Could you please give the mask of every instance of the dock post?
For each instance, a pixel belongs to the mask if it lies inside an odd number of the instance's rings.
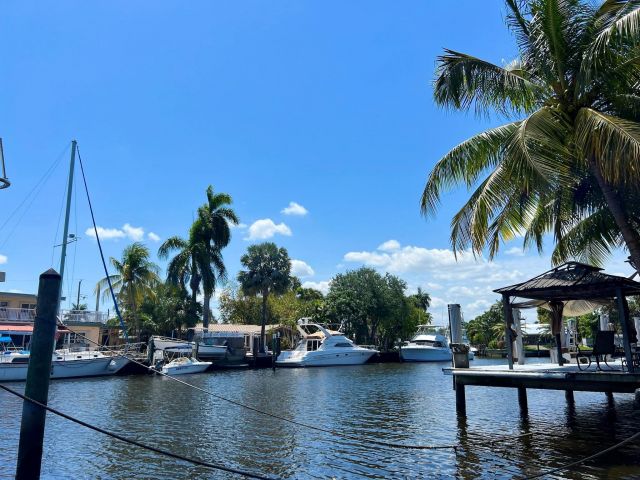
[[[634,408],[636,409],[640,409],[640,388],[638,389],[636,389],[634,393]]]
[[[520,408],[522,414],[526,414],[528,410],[528,403],[526,389],[525,387],[519,387],[517,388],[518,392],[518,400]]]
[[[629,310],[626,298],[623,294],[622,289],[618,286],[616,293],[620,323],[622,328],[623,340],[625,354],[625,358],[627,365],[628,373],[634,373],[633,358],[631,348],[631,334],[629,324]],[[633,339],[637,341],[637,338]]]
[[[574,394],[573,390],[565,390],[565,398],[567,402],[570,406],[573,406],[575,402],[574,398]]]
[[[466,404],[465,385],[455,380],[455,387],[456,407],[456,411],[457,415],[465,417],[466,415]]]
[[[610,407],[614,405],[615,404],[614,399],[613,392],[611,391],[605,391],[606,395],[607,401]]]
[[[52,356],[55,342],[56,320],[60,301],[61,283],[61,276],[55,270],[51,269],[40,275],[37,301],[37,305],[26,384],[24,392],[26,396],[43,404],[47,404],[49,383],[52,367]],[[25,400],[23,405],[16,473],[16,480],[26,480],[39,479],[40,476],[46,415],[46,410],[30,402]]]

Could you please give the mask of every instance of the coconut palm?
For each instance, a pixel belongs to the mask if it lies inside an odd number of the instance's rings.
[[[153,296],[155,286],[159,283],[158,266],[149,260],[149,249],[141,243],[135,242],[124,249],[121,260],[111,257],[110,262],[117,273],[108,277],[118,298],[123,304],[133,320],[138,339],[140,339],[140,319],[138,313],[138,308],[146,296]],[[105,277],[96,284],[96,294],[101,292],[104,299],[110,295],[108,279]]]
[[[625,246],[635,267],[640,267],[640,217],[637,206],[637,186],[640,179],[640,46],[640,1],[607,0],[598,5],[577,0],[506,0],[508,27],[515,33],[519,52],[518,59],[502,67],[469,55],[449,50],[439,57],[434,89],[435,101],[441,106],[462,110],[474,109],[481,116],[495,111],[513,121],[481,133],[461,143],[440,160],[429,175],[421,200],[422,212],[427,215],[436,213],[442,191],[460,184],[475,188],[467,202],[452,220],[451,241],[456,253],[469,248],[478,254],[486,248],[492,258],[497,252],[501,243],[525,232],[525,246],[535,244],[541,249],[543,235],[552,231],[558,246],[552,258],[558,263],[568,257],[582,256],[598,261],[613,248]]]
[[[238,218],[234,212],[229,206],[232,202],[231,196],[223,193],[215,193],[210,185],[207,190],[207,202],[199,208],[197,217],[190,229],[188,239],[176,236],[168,238],[160,247],[158,253],[159,258],[166,259],[171,251],[177,251],[176,255],[170,261],[167,270],[167,281],[184,289],[188,283],[191,291],[192,312],[196,311],[197,298],[201,285],[204,298],[203,317],[203,327],[208,329],[210,314],[210,300],[219,281],[226,279],[226,269],[222,255],[222,249],[227,246],[231,239],[230,224],[238,225]]]
[[[283,293],[288,289],[291,283],[291,262],[287,250],[283,248],[278,248],[274,243],[266,242],[248,247],[247,253],[241,257],[241,263],[246,269],[239,272],[237,277],[244,293],[251,295],[259,294],[262,298],[261,332],[259,352],[264,353],[265,349],[265,332],[268,310],[268,296],[272,293],[276,294]]]

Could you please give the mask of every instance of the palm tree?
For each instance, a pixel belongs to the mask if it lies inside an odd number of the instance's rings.
[[[201,284],[204,296],[203,319],[203,325],[205,329],[209,327],[210,300],[219,281],[226,279],[226,271],[221,251],[229,244],[231,237],[230,224],[236,225],[239,221],[235,213],[228,205],[232,203],[231,197],[223,193],[215,193],[210,185],[207,190],[207,203],[199,207],[197,217],[190,229],[187,240],[177,236],[168,238],[160,247],[158,253],[159,258],[166,259],[171,251],[179,252],[170,260],[167,270],[167,281],[184,289],[188,282],[191,293],[192,312],[196,312],[197,297]]]
[[[291,262],[287,250],[283,248],[278,248],[274,243],[266,242],[248,247],[247,253],[241,257],[241,263],[246,269],[238,273],[238,280],[244,293],[251,295],[260,294],[262,298],[261,332],[259,352],[265,353],[265,332],[268,311],[267,307],[268,297],[271,293],[277,294],[284,293],[289,287],[291,283]]]
[[[640,66],[640,4],[635,0],[606,0],[599,6],[579,0],[506,0],[508,27],[515,33],[520,57],[503,67],[450,49],[439,57],[434,92],[436,104],[460,110],[474,109],[481,116],[494,111],[514,121],[471,137],[453,149],[436,164],[429,176],[421,200],[423,215],[435,214],[443,191],[456,185],[477,186],[467,202],[452,220],[451,241],[456,253],[470,248],[477,254],[487,247],[491,258],[496,254],[501,243],[525,232],[525,246],[535,243],[541,250],[543,234],[552,231],[558,244],[553,256],[555,263],[577,255],[599,262],[613,247],[626,246],[635,269],[640,268],[640,219],[637,188],[640,177]]]
[[[138,313],[138,308],[146,296],[154,296],[154,288],[159,282],[159,267],[149,260],[149,249],[141,243],[135,242],[124,249],[121,261],[111,257],[110,262],[117,273],[108,277],[116,293],[125,306],[126,310],[133,318],[134,324],[138,337],[140,341],[140,319]],[[96,284],[96,293],[102,292],[103,298],[107,298],[110,294],[108,282],[106,276]]]

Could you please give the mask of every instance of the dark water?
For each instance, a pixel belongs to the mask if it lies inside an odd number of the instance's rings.
[[[181,454],[242,469],[288,478],[522,478],[591,454],[629,436],[640,429],[640,413],[633,411],[633,395],[615,395],[615,405],[609,405],[604,394],[575,392],[575,409],[568,409],[563,392],[529,390],[529,416],[521,418],[515,390],[467,387],[467,420],[460,422],[456,418],[451,378],[442,375],[442,364],[382,364],[333,368],[231,371],[185,376],[180,378],[229,398],[297,420],[365,438],[408,444],[461,444],[457,450],[400,450],[350,441],[272,419],[238,407],[160,377],[138,376],[53,381],[50,390],[50,405],[96,425]],[[48,414],[42,477],[85,479],[226,478],[230,475],[218,473],[138,449]],[[586,465],[547,478],[593,479],[640,478],[640,445],[630,445]],[[0,478],[11,478],[15,470],[21,406],[21,401],[5,392],[0,392]],[[486,445],[487,439],[534,432],[532,436]],[[23,384],[13,383],[12,387],[22,390]]]

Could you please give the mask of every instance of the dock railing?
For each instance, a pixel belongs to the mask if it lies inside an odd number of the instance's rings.
[[[0,322],[32,323],[35,319],[36,309],[16,308],[4,307],[0,307]]]

